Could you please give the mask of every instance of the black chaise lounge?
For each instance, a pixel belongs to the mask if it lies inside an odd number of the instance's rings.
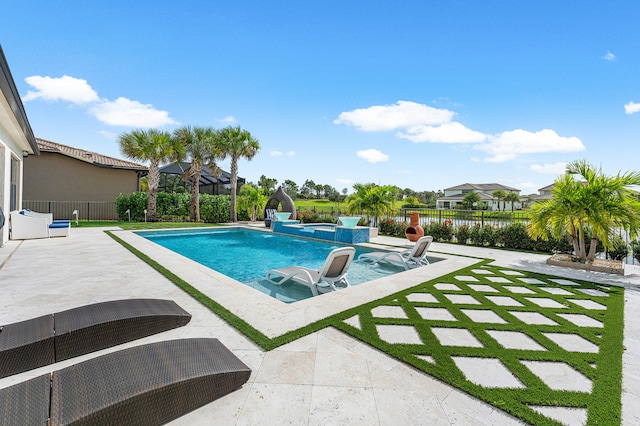
[[[171,300],[149,299],[124,299],[88,305],[0,327],[0,378],[120,344],[185,325],[190,321],[191,315]]]
[[[0,390],[0,417],[3,425],[39,424],[44,425],[157,425],[166,423],[239,388],[249,379],[251,370],[215,338],[174,340],[133,347],[104,355]]]

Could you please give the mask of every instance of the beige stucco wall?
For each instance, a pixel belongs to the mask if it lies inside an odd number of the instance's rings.
[[[138,190],[138,176],[136,171],[98,167],[88,163],[61,154],[46,152],[41,152],[41,156],[30,156],[24,160],[24,186],[23,199],[33,201],[95,201],[114,202],[120,193],[129,194]]]

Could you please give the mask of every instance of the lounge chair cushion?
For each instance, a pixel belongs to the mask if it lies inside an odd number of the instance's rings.
[[[250,378],[251,370],[217,339],[183,339],[149,344],[125,349],[88,360],[54,372],[50,375],[43,375],[19,384],[0,390],[0,417],[2,424],[67,425],[154,425],[166,423],[239,388]]]

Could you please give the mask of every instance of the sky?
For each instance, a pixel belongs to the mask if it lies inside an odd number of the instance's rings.
[[[308,180],[351,191],[353,183],[374,183],[431,192],[466,183],[500,183],[531,194],[552,183],[570,161],[585,159],[608,175],[640,170],[640,1],[461,0],[346,0],[94,1],[5,1],[0,16],[0,40],[35,136],[122,159],[117,136],[135,129],[155,128],[171,132],[182,125],[222,127],[239,125],[258,140],[262,149],[251,161],[240,160],[239,175],[254,183],[263,175],[282,183],[289,178],[301,186]],[[227,171],[229,161],[219,163]]]

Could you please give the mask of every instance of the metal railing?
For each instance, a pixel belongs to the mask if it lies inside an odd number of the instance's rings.
[[[115,202],[77,201],[43,201],[23,200],[22,205],[23,209],[28,209],[39,212],[53,214],[54,219],[75,219],[72,215],[74,210],[78,210],[78,219],[82,220],[97,221],[116,221],[118,218]]]

